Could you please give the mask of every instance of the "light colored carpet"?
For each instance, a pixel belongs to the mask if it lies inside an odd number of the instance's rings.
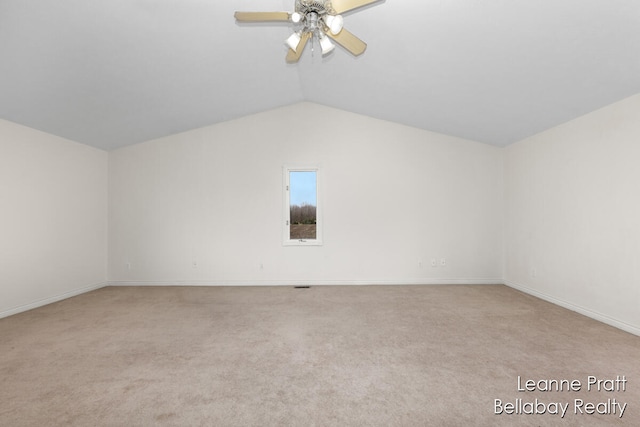
[[[288,287],[184,287],[106,288],[0,320],[0,426],[140,426],[163,425],[188,426],[489,426],[502,425],[553,426],[640,425],[640,338],[502,286],[328,286],[299,289]],[[569,404],[566,415],[495,415],[495,400],[533,402]],[[517,377],[525,379],[577,379],[583,384],[580,392],[518,392]],[[628,403],[623,416],[609,415],[575,413],[575,399],[596,403],[609,402]],[[626,376],[625,391],[586,391],[588,376],[606,379]]]

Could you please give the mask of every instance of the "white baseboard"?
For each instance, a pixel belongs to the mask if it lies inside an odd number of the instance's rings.
[[[365,279],[361,280],[225,280],[201,281],[109,281],[109,286],[303,286],[358,285],[492,285],[504,283],[502,278],[491,278],[475,279],[467,278],[465,279],[410,279],[388,280],[369,280]]]
[[[585,308],[527,287],[510,281],[504,281],[505,285],[512,288],[562,307],[586,316],[606,324],[638,336],[640,336],[640,327],[629,324],[590,309]]]
[[[108,286],[107,281],[95,284],[73,290],[57,295],[39,300],[34,302],[9,309],[8,310],[0,311],[0,318],[6,317],[26,311],[46,305],[66,299],[91,291],[107,286]]]

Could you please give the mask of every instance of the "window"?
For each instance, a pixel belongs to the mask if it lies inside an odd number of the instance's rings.
[[[284,228],[283,245],[322,245],[322,232],[319,199],[319,168],[300,168],[284,167]]]

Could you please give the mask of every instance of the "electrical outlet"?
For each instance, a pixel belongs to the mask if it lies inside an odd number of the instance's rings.
[[[446,263],[446,258],[441,258],[440,263],[440,265],[444,267],[445,265],[446,267],[447,261]]]
[[[432,260],[431,258],[431,266],[433,267],[437,267],[437,261],[434,257]]]

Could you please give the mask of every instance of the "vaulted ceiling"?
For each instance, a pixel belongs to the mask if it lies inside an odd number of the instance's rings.
[[[303,101],[309,101],[385,120],[501,146],[509,144],[629,96],[640,93],[640,0],[384,0],[345,14],[345,28],[368,43],[365,54],[355,58],[339,46],[325,58],[309,45],[298,64],[286,64],[284,41],[292,31],[287,23],[237,24],[233,11],[293,11],[293,0],[0,0],[0,118],[107,150]],[[309,117],[309,126],[327,126],[321,118]]]

